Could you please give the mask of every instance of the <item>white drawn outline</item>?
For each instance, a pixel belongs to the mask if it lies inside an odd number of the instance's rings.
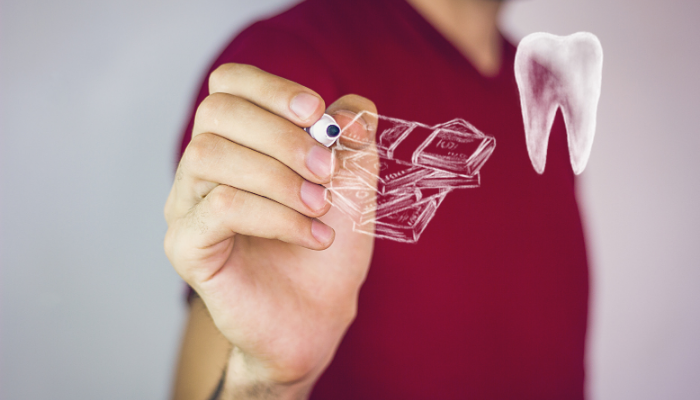
[[[346,129],[341,130],[342,139],[353,146],[336,145],[332,150],[342,162],[341,172],[333,178],[328,188],[333,194],[333,205],[352,219],[355,232],[406,243],[416,243],[444,199],[454,189],[480,187],[480,170],[494,151],[497,142],[461,118],[433,126],[363,111],[354,117],[346,128],[367,115],[385,126],[378,126],[375,145],[344,134]],[[583,171],[589,158],[595,133],[596,117],[602,79],[602,47],[597,37],[591,33],[580,32],[566,37],[543,33],[530,34],[519,43],[515,59],[515,76],[519,91],[528,152],[533,166],[540,175],[544,172],[549,135],[557,109],[561,107],[567,129],[571,165],[577,175]],[[355,150],[364,146],[370,150]]]
[[[366,114],[378,120],[380,125],[376,137],[376,145],[361,150],[338,143],[333,148],[334,153],[342,162],[340,172],[334,176],[328,188],[332,193],[332,205],[352,219],[354,232],[406,243],[416,243],[449,192],[456,189],[475,188],[480,186],[480,170],[495,149],[495,138],[486,135],[462,119],[455,119],[445,123],[432,126],[379,115],[364,110],[345,126],[350,126]],[[343,136],[345,129],[340,134],[344,141],[356,145],[366,144],[353,137]]]
[[[599,40],[594,34],[587,32],[580,32],[567,36],[560,36],[540,32],[531,34],[522,39],[517,48],[514,66],[516,81],[519,91],[528,152],[533,168],[540,174],[544,173],[549,137],[557,109],[561,108],[565,123],[571,164],[575,174],[580,174],[586,167],[591,151],[596,129],[597,109],[601,91],[602,81],[603,53],[602,46]]]

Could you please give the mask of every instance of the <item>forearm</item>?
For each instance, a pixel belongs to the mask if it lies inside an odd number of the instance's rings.
[[[176,374],[173,387],[172,400],[207,400],[211,395],[222,376],[222,372],[226,367],[232,346],[216,327],[204,303],[198,296],[194,295],[190,303],[187,321],[182,341]]]

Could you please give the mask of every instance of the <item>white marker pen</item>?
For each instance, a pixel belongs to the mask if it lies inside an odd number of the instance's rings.
[[[306,131],[316,140],[328,148],[333,145],[340,135],[341,129],[334,119],[334,118],[327,114],[323,114],[319,121],[315,123],[310,127],[303,129]]]

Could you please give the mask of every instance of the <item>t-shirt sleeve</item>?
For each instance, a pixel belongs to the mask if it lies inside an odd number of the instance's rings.
[[[338,85],[324,58],[322,49],[315,46],[313,38],[304,38],[287,29],[277,28],[264,21],[255,23],[236,36],[217,58],[202,79],[199,91],[189,113],[188,123],[181,135],[179,151],[177,161],[181,157],[191,138],[195,112],[198,106],[208,94],[208,77],[213,70],[225,63],[239,63],[253,65],[265,71],[285,78],[307,87],[319,93],[328,106],[339,97]]]

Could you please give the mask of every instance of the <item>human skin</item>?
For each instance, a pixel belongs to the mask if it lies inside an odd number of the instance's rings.
[[[166,253],[178,273],[200,296],[217,328],[232,345],[225,388],[225,398],[245,398],[242,393],[273,392],[277,398],[303,398],[330,361],[339,342],[355,315],[358,291],[367,274],[373,246],[372,237],[352,232],[351,223],[324,199],[330,195],[320,184],[328,184],[339,163],[330,152],[301,129],[318,120],[324,111],[336,117],[340,126],[348,129],[346,134],[364,138],[369,144],[377,121],[360,120],[347,127],[354,115],[365,110],[377,113],[372,101],[354,95],[344,96],[325,110],[323,99],[310,89],[247,65],[225,64],[212,73],[209,82],[210,94],[197,109],[192,140],[185,151],[176,173],[176,178],[165,208],[168,229],[165,240]]]
[[[312,151],[319,156],[330,157],[301,127],[310,126],[326,109],[322,99],[313,91],[250,66],[226,64],[210,75],[210,96],[198,107],[191,142],[183,155],[165,210],[168,227],[165,242],[166,253],[176,270],[198,295],[193,302],[178,369],[174,399],[208,398],[225,368],[223,399],[269,398],[304,399],[329,362],[356,312],[358,291],[368,271],[374,239],[351,232],[351,223],[323,200],[325,193],[314,184],[328,184],[331,173],[315,172],[308,166],[324,164],[320,159],[307,164]],[[495,75],[500,68],[500,44],[496,21],[501,1],[487,0],[408,0],[412,5],[467,57],[483,75]],[[357,96],[344,96],[326,110],[344,127],[352,114],[364,110],[377,112],[371,101]],[[306,103],[308,114],[301,117],[293,112],[292,100],[302,92],[318,99]],[[364,121],[349,128],[354,135],[371,140],[376,121]]]
[[[409,3],[465,56],[483,76],[494,76],[499,72],[501,64],[501,40],[498,28],[498,18],[504,0],[405,0]]]

